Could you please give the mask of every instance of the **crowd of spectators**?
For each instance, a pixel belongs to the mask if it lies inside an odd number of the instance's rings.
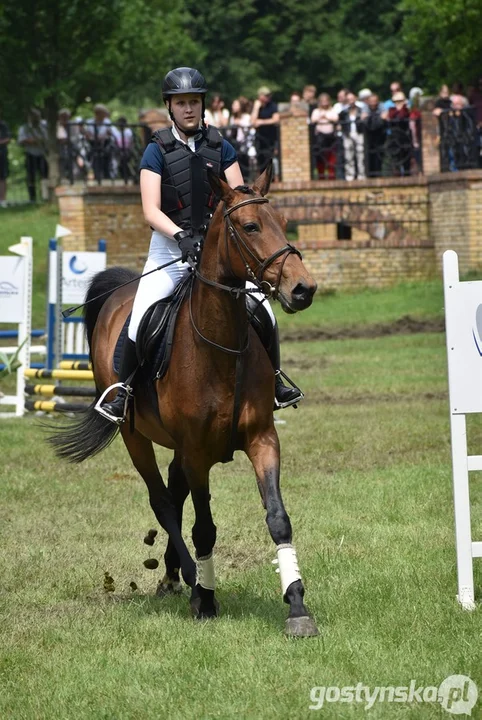
[[[308,110],[312,131],[312,152],[316,176],[320,179],[361,179],[386,175],[401,176],[420,173],[422,168],[421,102],[424,94],[420,87],[412,87],[407,97],[400,82],[395,81],[390,84],[389,98],[383,100],[368,88],[363,88],[357,94],[346,88],[341,89],[334,104],[327,93],[320,93],[317,105],[313,108],[314,86],[307,86],[301,96],[294,94],[291,101],[303,100]],[[461,84],[454,85],[451,90],[444,84],[434,105],[433,113],[439,120],[439,138],[441,171],[458,170],[470,167],[482,167],[482,76],[465,97]]]
[[[400,82],[393,81],[384,101],[368,87],[355,92],[347,88],[339,89],[334,103],[326,91],[318,95],[315,85],[306,85],[301,93],[293,92],[288,102],[277,104],[268,85],[260,87],[255,101],[243,96],[234,99],[228,109],[219,93],[212,95],[205,110],[206,123],[217,127],[236,149],[243,174],[248,179],[263,170],[269,159],[273,158],[275,180],[280,178],[279,122],[283,111],[305,115],[310,129],[313,178],[350,180],[381,176],[403,176],[422,172],[421,133],[421,105],[423,94],[422,88],[414,87],[406,95]],[[137,179],[139,157],[153,130],[170,124],[167,112],[160,110],[140,112],[137,127],[128,123],[126,117],[120,116],[113,121],[109,110],[103,103],[94,105],[92,118],[73,117],[67,108],[60,110],[56,129],[60,177],[70,181],[92,179],[98,180],[121,178],[125,181]],[[432,106],[439,123],[440,167],[442,171],[453,171],[469,167],[482,167],[482,76],[466,94],[460,85],[442,86]],[[30,201],[36,201],[38,186],[44,200],[47,196],[48,161],[47,124],[37,109],[32,109],[18,131],[17,141],[24,151],[26,184]],[[9,174],[8,145],[13,139],[0,110],[0,207],[6,205],[7,178]]]

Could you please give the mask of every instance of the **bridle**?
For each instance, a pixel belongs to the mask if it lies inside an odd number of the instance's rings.
[[[295,254],[302,260],[302,256],[297,248],[287,243],[264,260],[260,259],[245,242],[236,229],[231,219],[231,213],[246,205],[270,203],[268,199],[263,197],[253,197],[242,201],[229,208],[224,208],[223,217],[225,221],[225,231],[224,238],[229,265],[232,271],[232,266],[229,251],[229,239],[230,237],[244,264],[248,276],[257,289],[224,285],[204,277],[197,268],[193,268],[194,276],[205,284],[228,292],[237,299],[242,295],[256,295],[261,292],[264,298],[278,299],[279,293],[279,288],[285,262],[290,254]],[[238,350],[224,347],[205,337],[197,327],[194,321],[192,310],[192,293],[193,285],[191,285],[189,304],[191,324],[199,337],[209,344],[227,353],[235,355],[242,355],[247,350],[249,343],[249,337],[247,334],[244,346]],[[271,266],[275,260],[284,255],[274,287],[269,281],[263,279],[263,275],[267,268]],[[257,265],[254,272],[244,254],[243,249]],[[264,300],[258,300],[259,304]]]

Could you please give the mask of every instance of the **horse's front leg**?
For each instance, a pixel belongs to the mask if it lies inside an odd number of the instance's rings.
[[[189,493],[189,489],[186,477],[183,471],[180,459],[176,452],[169,466],[168,477],[168,490],[171,496],[175,510],[179,529],[182,534],[182,525],[183,509],[184,503]],[[180,575],[180,558],[179,553],[170,536],[164,557],[166,568],[166,573],[158,585],[156,594],[161,597],[167,594],[181,592]]]
[[[216,527],[213,521],[210,505],[209,480],[209,469],[200,470],[200,463],[183,463],[183,468],[189,483],[195,514],[195,522],[192,529],[192,538],[196,553],[196,584],[190,600],[193,615],[198,619],[214,618],[218,615],[219,605],[214,595],[215,587],[215,578],[213,556],[213,550],[216,540]],[[197,468],[194,472],[193,467]]]
[[[277,554],[283,599],[290,607],[285,629],[286,635],[301,637],[318,635],[318,630],[303,601],[305,592],[298,566],[296,551],[292,543],[292,530],[290,520],[282,500],[279,481],[280,475],[280,453],[278,437],[274,429],[253,439],[246,449],[246,453],[251,461],[255,470],[258,486],[266,513],[266,520],[270,534],[277,547]]]

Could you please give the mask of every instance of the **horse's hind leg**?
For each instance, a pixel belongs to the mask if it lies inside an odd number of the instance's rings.
[[[315,624],[303,602],[305,592],[298,566],[295,549],[292,544],[292,530],[290,520],[283,503],[279,483],[280,469],[278,437],[274,431],[261,436],[256,437],[247,448],[246,452],[254,467],[262,501],[267,513],[266,520],[270,534],[277,547],[277,552],[283,599],[290,607],[288,618],[286,622],[286,635],[301,637],[317,635],[318,631]]]
[[[169,466],[168,479],[168,490],[171,496],[175,510],[179,529],[182,534],[182,520],[184,503],[189,493],[189,488],[179,457],[176,453]],[[168,593],[175,593],[180,591],[180,579],[179,575],[180,567],[180,559],[179,554],[171,538],[169,537],[166,551],[164,557],[166,568],[166,572],[162,580],[159,582],[156,595],[162,596]]]
[[[168,535],[180,559],[179,563],[184,581],[190,586],[194,588],[196,575],[196,568],[180,532],[176,510],[171,496],[163,481],[157,465],[152,442],[136,430],[132,433],[127,425],[123,425],[121,431],[124,442],[135,467],[144,480],[148,489],[150,503],[158,521]]]

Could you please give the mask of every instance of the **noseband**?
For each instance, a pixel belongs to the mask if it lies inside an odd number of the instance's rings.
[[[279,291],[279,287],[285,262],[290,254],[295,254],[302,260],[302,256],[298,249],[288,243],[264,260],[260,260],[243,239],[234,226],[230,216],[236,210],[246,205],[253,204],[262,204],[270,202],[267,198],[261,197],[257,197],[244,200],[231,207],[224,210],[223,215],[225,222],[225,240],[227,255],[229,260],[228,232],[245,266],[247,274],[250,279],[266,297],[277,299]],[[266,280],[263,280],[263,275],[265,271],[275,260],[284,255],[280,266],[276,282],[274,286]],[[257,265],[255,273],[251,268],[245,255],[243,249]]]

